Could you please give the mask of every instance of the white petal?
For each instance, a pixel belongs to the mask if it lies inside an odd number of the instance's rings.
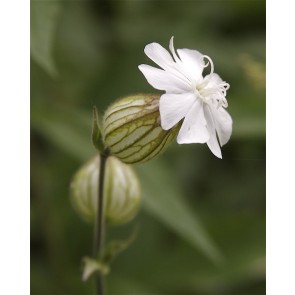
[[[181,94],[165,94],[161,96],[159,106],[160,113],[161,119],[161,125],[164,130],[168,130],[178,123],[182,118],[184,118],[189,111],[196,100],[196,96],[192,93],[185,93]]]
[[[210,138],[207,142],[207,144],[212,153],[217,157],[221,159],[222,159],[222,155],[220,147],[217,140],[216,134],[215,134],[210,137]]]
[[[221,146],[225,145],[228,141],[229,140],[232,133],[232,118],[224,108],[220,107],[216,109],[212,106],[211,110],[215,123],[215,125],[219,140]]]
[[[170,73],[178,77],[178,78],[188,82],[191,86],[191,88],[195,88],[196,84],[195,81],[196,81],[193,76],[186,68],[183,64],[179,57],[177,55],[175,51],[173,41],[174,41],[174,37],[172,36],[170,40],[169,47],[170,50],[175,61],[169,69]]]
[[[206,121],[204,116],[203,105],[200,99],[197,99],[188,113],[185,118],[177,138],[177,142],[180,144],[197,143],[206,143],[209,139],[209,133],[206,126]]]
[[[144,50],[145,53],[148,57],[162,68],[164,69],[168,69],[174,62],[172,57],[168,51],[158,43],[151,43],[146,46]]]
[[[149,83],[151,85],[155,88],[159,90],[164,90],[168,92],[169,93],[178,93],[189,92],[191,89],[191,85],[186,81],[176,76],[169,72],[147,65],[142,64],[138,66],[139,69],[143,74]]]
[[[208,105],[205,105],[204,108],[204,112],[207,123],[208,130],[210,135],[210,139],[207,142],[207,144],[211,151],[216,157],[221,158],[222,158],[221,150],[219,144],[217,140],[216,133],[216,129],[214,119]]]
[[[194,81],[198,82],[199,79],[202,78],[202,73],[205,66],[204,57],[201,53],[195,50],[185,49],[178,49],[177,52],[182,62],[183,67],[186,72]]]

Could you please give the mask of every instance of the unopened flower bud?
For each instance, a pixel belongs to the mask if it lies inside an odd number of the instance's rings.
[[[144,162],[149,160],[157,155],[167,147],[175,137],[179,129],[178,125],[169,130],[163,130],[160,123],[159,104],[159,95],[140,94],[126,97],[117,101],[110,106],[105,113],[102,128],[103,137],[105,146],[109,149],[111,153],[126,163],[133,163]]]
[[[109,156],[106,163],[104,190],[104,206],[103,210],[104,218],[107,222],[114,224],[123,224],[133,219],[137,213],[140,205],[141,194],[139,181],[133,169],[129,166],[123,163],[115,157]],[[90,222],[94,221],[97,213],[98,193],[98,185],[100,161],[100,156],[98,155],[83,166],[78,171],[74,176],[70,186],[71,198],[72,203],[76,210],[83,219]]]

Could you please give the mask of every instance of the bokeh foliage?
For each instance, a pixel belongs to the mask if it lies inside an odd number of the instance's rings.
[[[195,48],[213,59],[217,73],[231,85],[228,95],[229,109],[234,121],[234,128],[231,140],[222,150],[223,160],[216,159],[205,145],[173,145],[161,156],[148,163],[135,166],[140,176],[144,198],[141,212],[132,224],[115,229],[110,229],[110,236],[125,238],[135,226],[139,225],[138,237],[129,249],[120,255],[114,262],[107,280],[109,294],[234,294],[265,294],[265,1],[216,1],[134,1],[41,1],[31,1],[31,294],[94,294],[94,285],[81,282],[81,258],[91,254],[93,228],[82,222],[71,207],[68,194],[71,177],[81,164],[95,154],[91,141],[92,106],[96,105],[101,114],[114,99],[130,94],[153,91],[137,68],[140,63],[151,63],[143,53],[144,46],[151,42],[158,42],[167,48],[170,37],[175,35],[175,48]]]

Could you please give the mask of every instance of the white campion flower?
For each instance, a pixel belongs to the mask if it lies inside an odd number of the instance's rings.
[[[156,68],[145,64],[139,65],[139,68],[147,80],[155,89],[166,91],[160,98],[159,108],[161,120],[161,127],[165,130],[169,130],[184,118],[183,122],[177,137],[178,144],[201,143],[206,143],[215,156],[222,158],[220,147],[227,143],[232,133],[232,119],[225,109],[228,105],[226,98],[226,93],[229,88],[229,84],[222,80],[214,71],[214,66],[211,58],[195,50],[187,49],[178,49],[175,53],[172,36],[169,47],[172,55],[158,43],[152,43],[147,45],[144,50],[145,54],[163,69]],[[211,73],[203,77],[202,72],[209,64],[211,68]],[[207,64],[204,60],[208,60]],[[217,140],[216,132],[218,136]]]

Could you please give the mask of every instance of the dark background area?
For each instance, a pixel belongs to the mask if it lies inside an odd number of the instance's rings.
[[[120,238],[126,238],[136,225],[140,229],[136,241],[113,262],[107,281],[108,294],[153,294],[240,295],[265,294],[265,1],[132,1],[31,1],[31,294],[95,294],[93,281],[81,282],[81,258],[91,254],[93,228],[78,217],[69,202],[69,184],[75,171],[96,152],[90,142],[92,109],[95,104],[101,114],[112,101],[125,95],[143,92],[156,92],[146,81],[136,66],[143,63],[152,64],[143,52],[144,46],[151,42],[158,42],[167,49],[171,35],[175,36],[175,48],[185,48],[196,49],[212,58],[217,73],[231,85],[227,98],[229,103],[228,110],[234,121],[232,139],[222,148],[223,160],[218,160],[205,145],[171,145],[164,154],[145,164],[133,166],[139,174],[143,193],[142,207],[136,219],[130,224],[112,229],[110,234]]]

